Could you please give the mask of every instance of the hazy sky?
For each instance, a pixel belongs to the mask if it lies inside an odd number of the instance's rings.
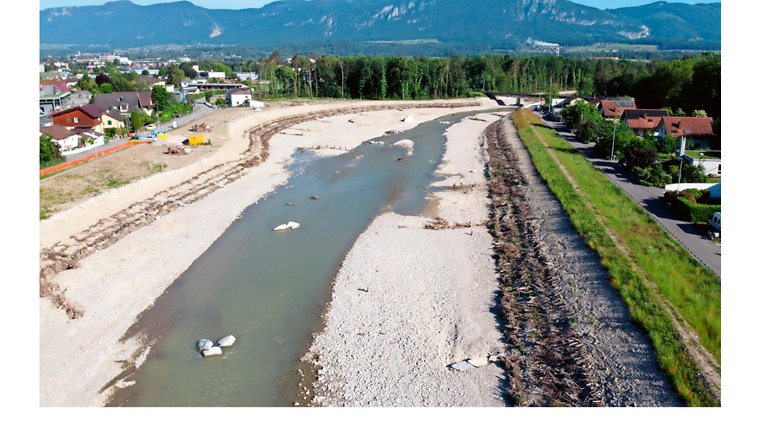
[[[197,5],[205,8],[214,9],[233,9],[258,8],[274,0],[188,0]],[[575,3],[595,7],[601,9],[610,9],[654,3],[656,0],[569,0]],[[101,5],[107,2],[106,0],[40,0],[40,9],[44,9],[52,7],[69,6],[96,5]],[[159,3],[167,3],[179,0],[130,0],[136,4],[145,5]],[[720,0],[681,0],[679,1],[668,1],[671,3],[686,3],[688,4],[720,2]],[[405,2],[408,0],[388,0],[389,3],[398,2]]]

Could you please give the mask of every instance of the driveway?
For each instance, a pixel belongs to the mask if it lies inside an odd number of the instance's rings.
[[[643,208],[699,261],[721,278],[721,246],[713,242],[698,231],[692,224],[677,217],[670,207],[662,200],[665,190],[655,187],[648,187],[635,183],[637,179],[634,175],[616,162],[599,156],[595,152],[593,143],[583,144],[567,128],[563,123],[544,120],[548,125],[554,129],[567,141],[583,154],[594,167],[605,174],[610,180],[616,184]]]

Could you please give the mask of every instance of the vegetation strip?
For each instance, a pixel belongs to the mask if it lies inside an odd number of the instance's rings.
[[[680,314],[693,317],[693,310],[685,310],[687,305],[705,304],[710,312],[717,310],[717,319],[706,318],[711,329],[704,334],[707,349],[720,360],[720,325],[719,280],[710,281],[711,273],[699,265],[682,249],[641,209],[604,176],[595,170],[582,156],[556,136],[550,136],[548,130],[534,129],[534,125],[545,125],[537,117],[524,110],[514,113],[512,117],[537,169],[568,214],[573,225],[592,249],[596,251],[610,274],[610,282],[627,304],[634,322],[648,333],[657,354],[660,366],[668,375],[684,400],[692,406],[715,406],[720,404],[719,397],[709,389],[696,362],[689,354],[683,340],[672,319],[657,299],[658,289],[677,309]],[[540,133],[547,137],[548,142],[588,199],[588,203],[576,190],[544,146]],[[624,253],[609,234],[608,226],[629,250]],[[706,284],[698,285],[700,293],[696,293],[694,284],[681,278],[698,277]],[[684,268],[682,261],[669,261],[678,259],[692,262]],[[595,213],[609,225],[601,224]],[[644,275],[637,270],[637,266],[644,270]],[[649,281],[656,283],[656,288],[651,287]],[[689,324],[700,330],[685,317]]]

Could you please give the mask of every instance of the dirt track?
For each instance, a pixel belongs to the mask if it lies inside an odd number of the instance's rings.
[[[624,302],[606,281],[606,274],[597,258],[574,230],[562,208],[538,174],[511,121],[504,120],[489,126],[486,133],[491,197],[493,202],[492,227],[502,286],[501,312],[505,322],[505,334],[513,350],[503,358],[509,381],[508,397],[512,405],[541,406],[682,406],[681,402],[664,374],[659,370],[654,352],[645,335],[632,324]]]

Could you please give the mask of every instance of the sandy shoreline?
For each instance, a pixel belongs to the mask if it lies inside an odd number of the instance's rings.
[[[157,175],[108,193],[40,222],[40,249],[74,240],[70,237],[125,208],[216,167],[223,167],[240,157],[248,147],[248,130],[253,126],[279,117],[347,107],[367,107],[367,112],[332,117],[300,124],[273,137],[270,143],[269,158],[257,166],[240,171],[240,176],[214,190],[212,194],[155,219],[108,246],[78,261],[79,267],[58,273],[53,280],[65,292],[67,297],[85,310],[83,317],[71,321],[47,299],[40,298],[40,406],[103,406],[114,387],[123,385],[113,381],[126,366],[140,363],[147,354],[145,341],[120,339],[140,314],[223,233],[242,210],[288,180],[285,166],[296,149],[322,146],[335,148],[320,148],[321,154],[339,154],[342,147],[349,149],[388,130],[402,130],[446,114],[494,105],[493,100],[459,100],[473,105],[468,108],[421,108],[398,110],[371,111],[373,107],[392,103],[358,103],[324,104],[276,109],[271,112],[246,112],[231,118],[230,113],[208,116],[216,119],[213,123],[228,126],[228,131],[219,135],[220,145],[216,153],[171,173]],[[439,207],[441,215],[456,219],[461,205],[459,200],[443,196]],[[477,230],[472,236],[464,236],[472,241],[484,234]],[[400,122],[407,115],[413,115],[413,121]],[[339,132],[341,144],[336,143],[335,134]]]

